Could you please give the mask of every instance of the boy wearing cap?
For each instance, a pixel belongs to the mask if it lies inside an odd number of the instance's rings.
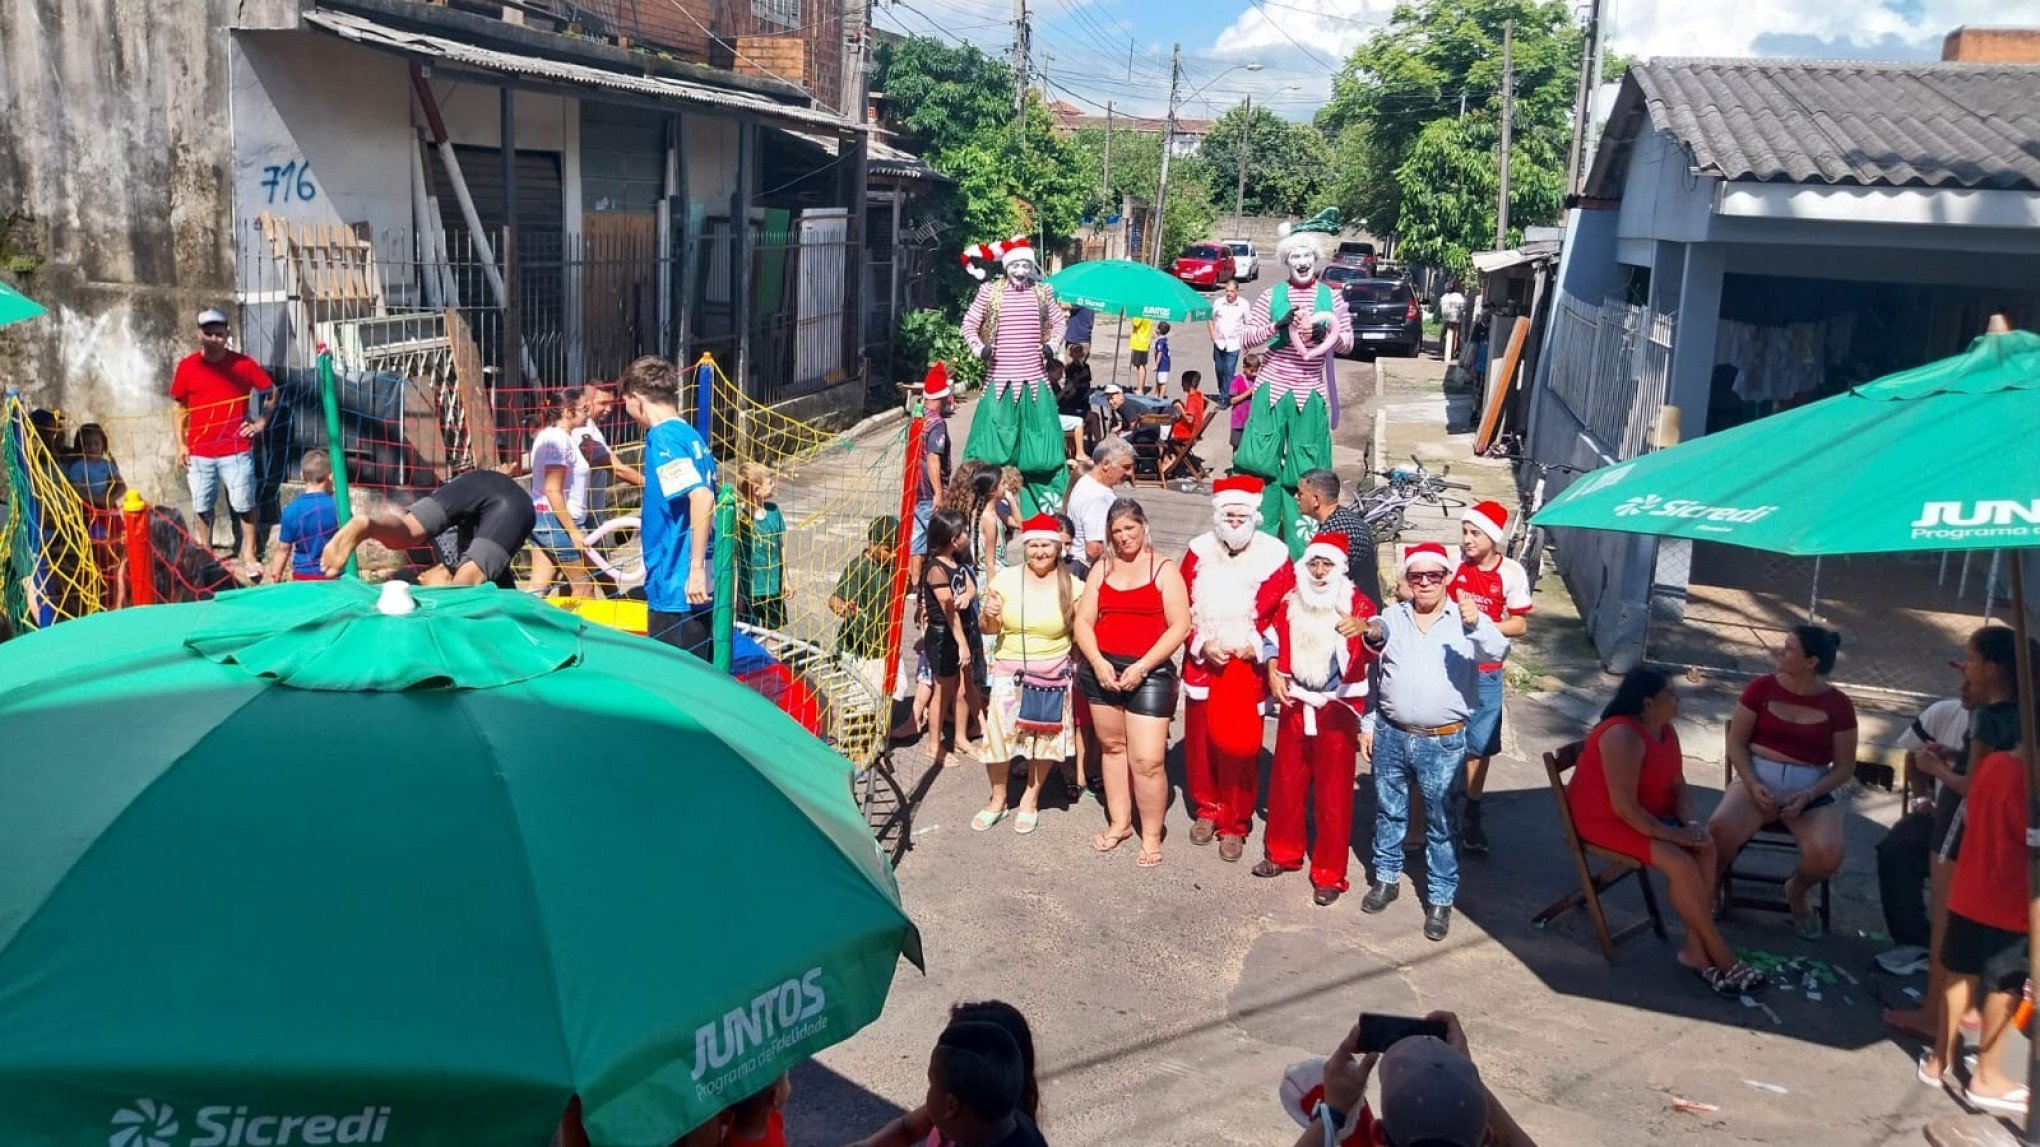
[[[1307,544],[1303,560],[1294,565],[1295,590],[1280,603],[1270,628],[1276,636],[1277,656],[1268,669],[1268,687],[1278,707],[1278,731],[1267,801],[1265,859],[1252,870],[1256,877],[1273,878],[1303,867],[1306,841],[1306,800],[1315,800],[1315,833],[1309,845],[1314,903],[1327,907],[1351,886],[1347,879],[1359,719],[1365,707],[1371,656],[1357,632],[1348,637],[1339,631],[1343,618],[1371,619],[1377,612],[1347,576],[1347,539],[1338,533],[1320,533]]]
[[[1527,573],[1519,563],[1500,552],[1507,533],[1508,511],[1495,501],[1482,501],[1462,513],[1461,560],[1446,588],[1454,602],[1466,595],[1507,639],[1524,636],[1533,603]],[[1484,855],[1490,846],[1482,825],[1480,802],[1490,758],[1500,750],[1504,679],[1502,659],[1498,657],[1479,665],[1478,704],[1468,719],[1466,800],[1462,825],[1462,845],[1469,854]]]
[[[963,458],[1017,468],[1023,476],[1022,515],[1060,511],[1067,482],[1063,436],[1054,390],[1046,379],[1045,361],[1060,355],[1068,319],[1049,285],[1039,281],[1039,263],[1026,237],[1014,237],[996,248],[1005,276],[979,286],[962,322],[962,334],[973,353],[988,361],[987,393],[976,410]]]
[[[1396,1041],[1383,1052],[1358,1053],[1361,1026],[1355,1025],[1322,1065],[1322,1097],[1304,1114],[1309,1120],[1295,1147],[1316,1147],[1332,1141],[1357,1147],[1534,1147],[1534,1143],[1486,1086],[1471,1058],[1461,1023],[1454,1013],[1436,1010],[1423,1018],[1444,1024],[1445,1038],[1414,1034]],[[1369,1106],[1364,1095],[1371,1076],[1380,1075],[1379,1112]]]
[[[206,540],[210,543],[216,501],[223,484],[237,527],[238,576],[247,581],[262,572],[257,560],[257,487],[252,444],[268,423],[259,395],[271,389],[273,380],[253,359],[229,348],[230,324],[225,312],[210,308],[198,315],[199,350],[177,363],[168,395],[173,401],[172,420],[177,445],[176,466],[185,470],[194,508],[206,530]]]
[[[1433,942],[1445,939],[1458,882],[1455,806],[1464,789],[1467,721],[1478,704],[1478,665],[1503,660],[1509,641],[1467,594],[1452,602],[1445,588],[1454,566],[1442,544],[1426,542],[1407,547],[1401,572],[1413,595],[1367,622],[1365,642],[1378,659],[1374,707],[1364,716],[1360,738],[1360,755],[1372,762],[1376,788],[1375,881],[1362,903],[1363,912],[1378,913],[1398,896],[1411,784],[1421,789],[1425,811],[1427,887],[1424,935]]]

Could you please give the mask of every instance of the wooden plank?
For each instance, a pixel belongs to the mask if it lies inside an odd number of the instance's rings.
[[[1527,319],[1514,319],[1504,355],[1489,381],[1484,410],[1474,445],[1476,454],[1484,454],[1493,444],[1507,395],[1510,390],[1529,330],[1530,324]]]
[[[445,331],[451,351],[459,404],[467,429],[475,469],[492,469],[499,465],[494,417],[481,354],[467,325],[457,309],[447,307],[443,312]]]

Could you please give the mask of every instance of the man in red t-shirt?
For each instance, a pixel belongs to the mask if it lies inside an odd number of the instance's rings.
[[[198,316],[199,350],[178,362],[170,389],[177,446],[177,465],[185,470],[194,508],[205,527],[207,543],[211,541],[215,503],[224,484],[230,508],[238,523],[238,568],[233,571],[243,581],[261,575],[257,555],[257,490],[252,445],[268,423],[258,395],[271,389],[272,378],[250,358],[229,348],[230,325],[225,312],[210,308]]]
[[[1525,635],[1532,601],[1527,573],[1520,564],[1500,552],[1508,524],[1508,511],[1498,502],[1482,501],[1462,513],[1461,560],[1448,584],[1448,596],[1455,602],[1466,596],[1511,640]],[[1497,662],[1479,665],[1479,706],[1467,721],[1467,795],[1462,827],[1462,847],[1470,854],[1485,854],[1489,849],[1481,818],[1480,802],[1489,761],[1500,748],[1503,690],[1503,665]]]

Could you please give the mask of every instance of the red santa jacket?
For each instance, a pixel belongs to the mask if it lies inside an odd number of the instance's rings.
[[[1206,698],[1212,676],[1201,652],[1207,641],[1254,651],[1250,659],[1259,662],[1263,634],[1284,598],[1294,586],[1294,570],[1284,543],[1257,530],[1246,547],[1237,554],[1228,553],[1212,531],[1191,540],[1180,568],[1188,590],[1192,627],[1187,639],[1182,679],[1185,695],[1200,700]]]
[[[1292,682],[1292,703],[1310,703],[1296,698],[1298,689],[1347,704],[1357,714],[1361,712],[1369,688],[1368,679],[1374,653],[1366,648],[1362,633],[1343,638],[1334,631],[1340,612],[1366,619],[1377,615],[1374,606],[1355,588],[1349,587],[1343,610],[1306,618],[1292,595],[1283,600],[1271,624],[1277,647],[1276,670]],[[1302,680],[1298,679],[1297,667],[1303,666]]]

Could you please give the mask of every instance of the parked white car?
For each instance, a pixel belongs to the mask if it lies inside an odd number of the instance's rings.
[[[1258,254],[1253,244],[1249,241],[1241,239],[1227,239],[1219,241],[1232,252],[1235,266],[1235,280],[1241,282],[1249,282],[1257,280],[1259,275],[1259,263]]]

